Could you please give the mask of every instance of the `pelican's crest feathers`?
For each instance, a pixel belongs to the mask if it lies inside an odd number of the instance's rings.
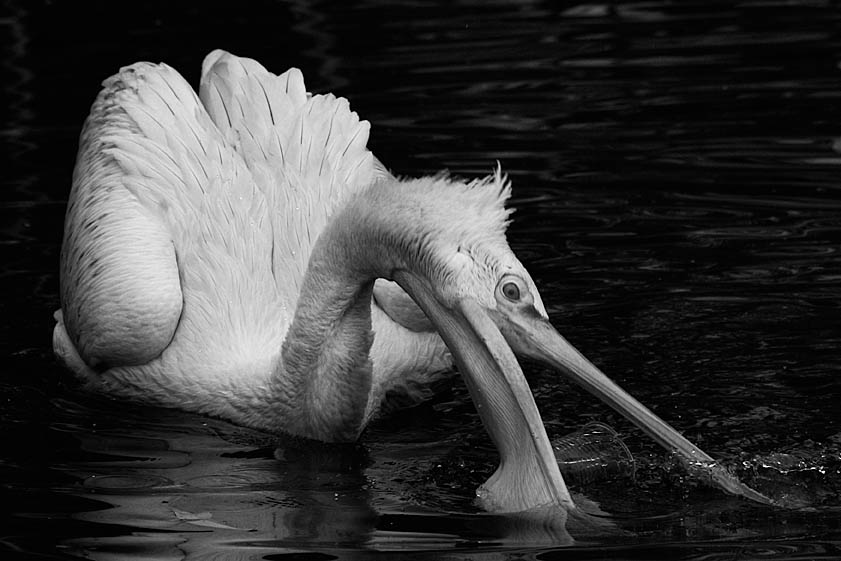
[[[472,261],[484,261],[487,256],[486,265],[493,266],[501,255],[507,252],[506,232],[513,210],[504,206],[511,195],[510,183],[499,166],[492,175],[466,182],[451,178],[445,174],[415,179],[407,179],[392,187],[399,190],[405,204],[428,209],[420,211],[426,219],[422,222],[408,222],[403,229],[417,230],[414,234],[405,236],[404,240],[415,240],[423,245],[438,245],[434,248],[424,247],[415,248],[414,252],[425,259],[456,258],[469,255]],[[427,262],[431,274],[444,274],[448,267],[443,263]],[[439,246],[448,243],[447,247]]]
[[[463,220],[440,220],[436,221],[440,226],[455,229],[450,237],[461,238],[465,244],[471,245],[490,239],[504,239],[513,209],[507,208],[506,204],[511,195],[511,183],[498,164],[492,175],[470,181],[465,183],[442,176],[435,183],[435,187],[448,191],[441,193],[440,199],[451,204],[451,209],[462,216]],[[421,189],[425,188],[426,179],[422,178],[416,181]]]

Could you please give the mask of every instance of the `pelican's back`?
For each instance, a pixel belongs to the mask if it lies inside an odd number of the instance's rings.
[[[106,80],[83,130],[67,213],[61,263],[62,310],[54,339],[56,350],[75,370],[74,357],[96,370],[146,364],[170,353],[168,368],[209,363],[212,352],[230,354],[231,368],[265,354],[276,355],[292,314],[312,246],[342,198],[374,180],[378,172],[367,146],[368,125],[351,112],[345,99],[307,95],[300,72],[294,69],[276,77],[254,61],[215,51],[204,60],[200,99],[181,76],[169,66],[137,63]]]

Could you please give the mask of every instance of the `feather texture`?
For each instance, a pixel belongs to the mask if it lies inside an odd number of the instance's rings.
[[[508,214],[503,205],[510,191],[501,172],[485,180],[465,184],[442,177],[402,182],[389,175],[367,148],[369,124],[359,119],[345,99],[307,93],[301,73],[294,68],[275,76],[253,60],[214,50],[204,61],[199,96],[175,70],[164,64],[136,63],[105,81],[82,134],[66,222],[62,259],[62,306],[54,336],[55,351],[90,384],[111,393],[228,417],[244,424],[284,430],[302,416],[300,388],[314,384],[288,377],[280,352],[292,324],[315,246],[338,213],[358,212],[359,217],[381,204],[395,205],[395,213],[382,215],[383,236],[407,237],[387,241],[373,232],[372,243],[405,245],[404,251],[424,254],[429,275],[452,275],[452,264],[432,258],[436,252],[463,257],[471,251],[479,258],[488,238],[505,251],[504,232]],[[360,311],[359,324],[374,334],[360,337],[360,348],[348,349],[348,341],[326,342],[338,355],[326,355],[314,363],[327,372],[340,372],[342,364],[355,364],[364,387],[345,426],[333,434],[350,439],[375,415],[384,396],[393,392],[423,397],[422,387],[451,368],[452,357],[412,300],[398,287],[377,280],[368,312]],[[342,333],[342,307],[328,307],[336,318],[318,318],[327,333]],[[324,415],[320,437],[328,438],[336,421],[325,408],[313,410]],[[350,246],[364,259],[379,260],[375,247]],[[431,199],[441,221],[425,221],[425,206]],[[436,246],[436,240],[462,240],[459,246]],[[312,387],[334,387],[326,378]],[[304,368],[298,375],[321,379]],[[381,194],[399,185],[392,197]]]
[[[330,95],[307,95],[301,71],[293,68],[276,77],[254,60],[236,57],[222,51],[214,51],[204,60],[200,95],[212,119],[226,139],[242,156],[257,186],[264,194],[271,210],[274,229],[273,272],[282,292],[288,299],[285,305],[294,308],[313,245],[327,224],[329,218],[346,198],[374,180],[381,173],[375,168],[373,155],[366,149],[370,125],[350,110],[347,100]]]

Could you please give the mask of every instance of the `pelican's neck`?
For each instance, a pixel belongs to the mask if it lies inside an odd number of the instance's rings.
[[[371,302],[374,280],[389,276],[394,266],[392,257],[395,253],[392,240],[397,239],[392,230],[401,222],[382,208],[384,199],[391,199],[387,191],[392,187],[383,181],[362,191],[336,213],[315,244],[302,285],[294,317],[283,345],[280,368],[275,375],[274,383],[284,402],[292,405],[281,429],[289,433],[325,441],[355,440],[361,432],[372,381],[372,366],[369,354],[373,340],[371,320]]]

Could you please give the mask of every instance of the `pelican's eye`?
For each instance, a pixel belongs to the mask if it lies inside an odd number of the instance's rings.
[[[497,285],[498,297],[500,296],[509,302],[514,303],[519,303],[530,300],[530,294],[528,286],[523,279],[516,275],[508,274],[501,278]]]
[[[518,301],[520,298],[520,292],[519,288],[516,283],[510,281],[505,283],[502,287],[502,292],[505,297],[510,300],[514,302]]]

